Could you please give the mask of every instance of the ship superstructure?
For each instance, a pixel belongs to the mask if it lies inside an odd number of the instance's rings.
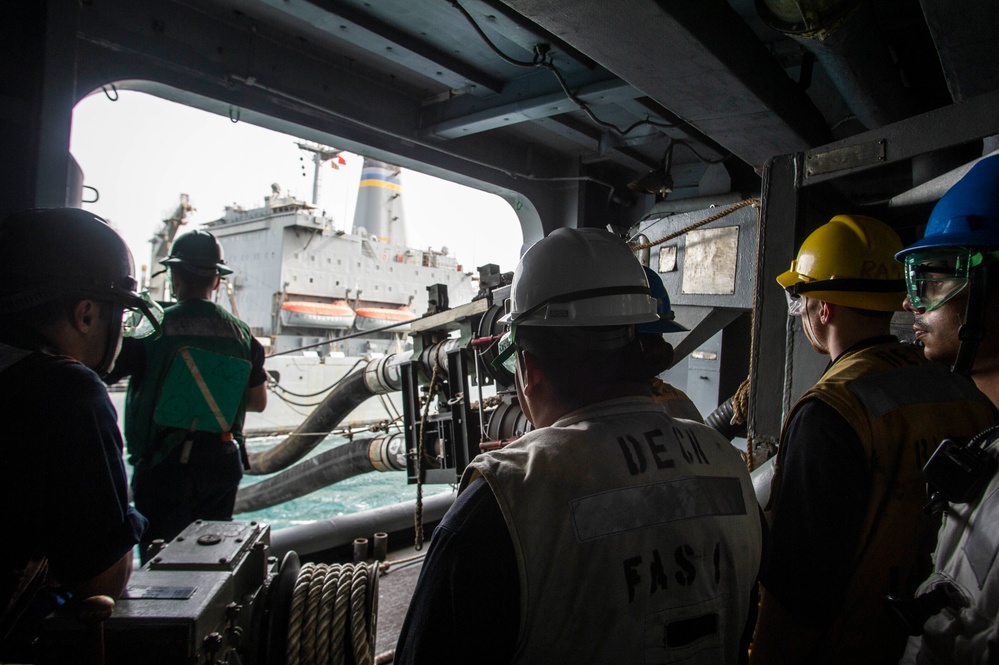
[[[444,247],[439,250],[406,247],[398,167],[366,159],[362,173],[354,223],[349,231],[337,228],[316,206],[283,193],[276,184],[260,208],[227,207],[223,217],[205,225],[223,244],[227,263],[233,268],[232,284],[239,317],[247,322],[255,336],[269,340],[272,355],[308,347],[324,354],[358,356],[400,352],[406,345],[408,327],[403,325],[387,330],[378,330],[393,324],[402,324],[427,312],[428,285],[446,284],[450,303],[468,302],[475,293],[470,275]],[[353,331],[371,334],[340,341],[333,341]]]
[[[315,178],[312,204],[284,192],[276,183],[260,207],[227,206],[222,217],[205,225],[223,245],[225,260],[233,270],[219,290],[218,301],[246,322],[267,350],[266,368],[271,378],[272,396],[264,413],[248,414],[245,430],[250,435],[288,432],[300,425],[331,389],[360,363],[387,355],[406,352],[410,346],[409,322],[427,313],[430,296],[428,286],[446,285],[448,302],[453,305],[469,302],[477,291],[471,275],[446,249],[408,247],[399,167],[366,158],[363,164],[353,222],[349,229],[341,228],[316,205],[320,177]],[[342,423],[348,428],[396,419],[401,408],[397,395],[360,404]],[[174,213],[154,239],[154,261],[167,255],[169,243],[184,220]],[[317,173],[323,161],[339,158],[339,151],[319,146],[299,145],[313,154]],[[158,284],[166,300],[165,284],[161,275]],[[187,211],[191,207],[185,195],[180,201]],[[439,289],[434,291],[435,304],[441,305]]]

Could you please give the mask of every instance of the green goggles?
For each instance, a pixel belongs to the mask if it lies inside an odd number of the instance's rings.
[[[515,375],[517,362],[516,347],[514,340],[515,326],[511,326],[511,330],[503,334],[497,343],[497,355],[491,363],[494,369],[499,369],[500,367]]]
[[[983,262],[983,253],[966,248],[948,248],[943,250],[937,249],[914,252],[905,257],[905,279],[908,298],[913,308],[929,311],[938,308],[960,293],[968,283],[969,271]]]
[[[151,298],[147,292],[143,291],[138,295],[138,299],[128,302],[123,310],[122,327],[123,336],[137,339],[141,339],[160,334],[164,313],[162,307]]]

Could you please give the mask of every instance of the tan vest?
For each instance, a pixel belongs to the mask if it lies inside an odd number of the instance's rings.
[[[653,398],[664,406],[667,414],[675,418],[683,418],[700,423],[704,423],[703,417],[688,395],[674,386],[661,380],[657,377],[652,382]]]
[[[739,452],[717,432],[705,426],[669,418],[661,406],[648,398],[625,398],[606,401],[568,414],[550,427],[533,430],[505,449],[476,457],[462,479],[463,488],[481,473],[495,494],[511,535],[519,569],[521,606],[516,663],[734,663],[749,608],[749,593],[759,569],[761,542],[759,510],[748,474]]]
[[[871,482],[867,510],[850,567],[852,571],[842,607],[813,653],[813,663],[879,663],[898,660],[906,641],[882,601],[886,595],[910,596],[930,571],[930,556],[935,544],[938,522],[922,510],[928,500],[922,467],[944,437],[971,437],[993,422],[991,406],[968,379],[952,375],[944,365],[927,361],[920,348],[891,341],[843,354],[815,386],[803,395],[789,414],[789,420],[806,400],[819,399],[836,409],[855,429],[868,461]],[[777,495],[776,516],[779,520],[779,487],[773,488]]]

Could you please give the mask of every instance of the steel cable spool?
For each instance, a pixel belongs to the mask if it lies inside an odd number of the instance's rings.
[[[310,563],[303,565],[296,581],[290,604],[286,658],[287,665],[372,665],[374,657],[373,650],[376,636],[378,563],[368,564],[363,562],[354,564],[318,564]]]

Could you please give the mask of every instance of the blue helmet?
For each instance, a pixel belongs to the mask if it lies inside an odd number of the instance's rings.
[[[650,288],[651,296],[656,300],[659,319],[653,322],[637,324],[636,329],[637,333],[646,333],[659,334],[685,331],[689,330],[673,320],[675,315],[672,310],[668,293],[660,275],[649,267],[643,266]]]
[[[896,254],[896,259],[903,260],[907,255],[920,250],[946,247],[999,248],[999,155],[992,155],[979,161],[938,201],[929,218],[923,238]]]

